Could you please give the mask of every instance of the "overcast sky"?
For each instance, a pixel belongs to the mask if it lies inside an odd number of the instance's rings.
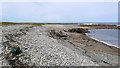
[[[47,23],[45,22],[50,23],[68,23],[66,22],[70,23],[75,22],[75,23],[80,22],[117,22],[118,20],[118,3],[116,2],[6,2],[2,3],[2,21],[17,22],[36,22]]]
[[[119,0],[0,0],[0,2],[119,2]]]

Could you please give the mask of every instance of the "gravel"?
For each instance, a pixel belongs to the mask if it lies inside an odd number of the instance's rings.
[[[3,31],[2,40],[3,38],[2,43],[7,43],[9,44],[5,44],[1,45],[0,50],[0,53],[4,53],[2,54],[0,54],[0,61],[1,59],[1,58],[7,62],[3,62],[7,65],[2,65],[4,66],[16,66],[20,65],[37,66],[58,66],[56,65],[63,66],[99,66],[98,64],[92,61],[91,60],[91,59],[86,56],[77,53],[71,49],[62,45],[64,44],[57,41],[59,40],[49,37],[46,31],[50,28],[49,27],[41,26],[33,26],[23,25],[19,26],[17,25],[15,26],[3,26],[2,31]],[[13,56],[13,53],[10,52],[13,51],[14,48],[18,48],[18,47],[21,49],[19,50],[23,52],[18,55]],[[16,61],[13,63],[12,63],[8,60]],[[9,56],[9,59],[3,57]],[[25,59],[25,57],[27,57],[30,59]],[[3,52],[1,50],[4,48]],[[0,64],[1,66],[2,64],[0,62]],[[16,62],[20,61],[19,62],[19,63]]]

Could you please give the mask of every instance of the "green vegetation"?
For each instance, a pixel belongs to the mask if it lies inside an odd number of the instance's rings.
[[[0,22],[0,24],[5,25],[30,25],[41,26],[45,24],[41,23],[19,23],[7,22]]]
[[[90,29],[120,29],[120,27],[115,25],[81,25],[79,26],[86,27],[90,27]]]

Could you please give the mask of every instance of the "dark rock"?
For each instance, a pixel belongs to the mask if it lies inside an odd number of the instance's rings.
[[[88,33],[90,32],[86,29],[78,28],[71,28],[73,29],[69,29],[68,32],[72,32],[81,33]]]
[[[59,31],[51,30],[49,33],[51,37],[59,39],[62,38],[66,39],[67,38],[67,34],[66,34],[61,31]]]

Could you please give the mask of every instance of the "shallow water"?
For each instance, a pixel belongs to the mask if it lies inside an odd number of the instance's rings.
[[[89,36],[102,42],[106,43],[106,44],[118,47],[120,47],[120,46],[117,46],[120,44],[120,40],[118,43],[118,36],[119,38],[118,33],[120,30],[112,29],[95,29],[91,30],[88,30],[91,32],[87,34]]]

